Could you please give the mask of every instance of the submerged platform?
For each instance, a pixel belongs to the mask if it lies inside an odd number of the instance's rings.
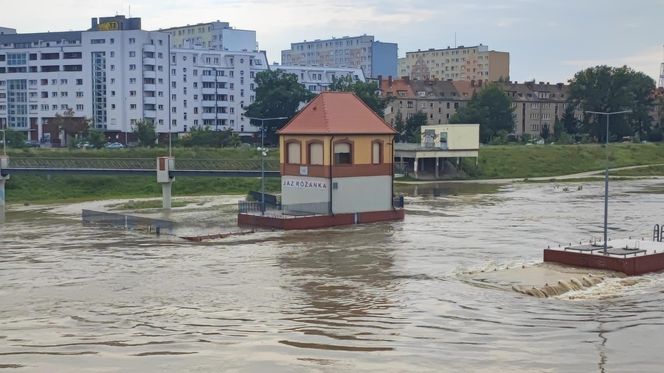
[[[306,229],[315,229],[339,226],[403,220],[405,215],[405,209],[395,209],[393,210],[354,213],[307,215],[298,215],[286,214],[276,211],[266,211],[264,216],[259,212],[238,213],[238,226],[246,226],[273,229],[291,230]]]
[[[586,268],[616,271],[631,276],[662,271],[664,270],[664,242],[650,241],[639,239],[621,239],[617,240],[609,240],[606,252],[604,250],[604,243],[600,242],[545,249],[543,255],[544,262],[551,262]]]

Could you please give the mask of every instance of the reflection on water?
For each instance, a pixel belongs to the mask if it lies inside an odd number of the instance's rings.
[[[76,216],[56,216],[44,210],[7,213],[7,221],[0,226],[0,367],[9,371],[358,371],[658,371],[664,363],[661,335],[664,331],[664,274],[651,274],[632,282],[608,281],[595,288],[572,293],[565,299],[540,299],[461,281],[458,273],[490,267],[518,266],[541,261],[541,248],[602,235],[602,183],[587,184],[580,191],[563,192],[548,184],[494,186],[459,184],[398,187],[406,196],[409,212],[404,222],[301,232],[263,232],[214,243],[196,244],[117,230],[82,226]],[[638,192],[661,186],[655,180],[612,183],[611,234],[650,236],[652,225],[661,219],[664,195]]]

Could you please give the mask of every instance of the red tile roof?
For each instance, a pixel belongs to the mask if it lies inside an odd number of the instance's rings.
[[[284,135],[290,135],[294,134],[303,135],[310,134],[314,135],[325,134],[395,134],[394,129],[381,118],[375,112],[353,93],[341,92],[322,92],[308,104],[277,133]]]

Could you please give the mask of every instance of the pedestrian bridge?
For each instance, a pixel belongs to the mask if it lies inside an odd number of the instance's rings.
[[[49,174],[116,175],[149,175],[156,176],[158,182],[162,187],[163,207],[168,210],[171,206],[171,187],[175,177],[200,176],[233,177],[280,177],[279,160],[243,159],[176,159],[171,157],[145,158],[51,158],[29,157],[14,157],[0,156],[0,209],[5,205],[5,184],[13,174]]]
[[[11,157],[1,169],[3,175],[34,173],[49,174],[78,174],[101,175],[155,175],[157,168],[157,159],[153,158],[52,158],[30,157]],[[168,170],[171,177],[191,176],[244,177],[261,177],[261,159],[174,159],[174,169]],[[265,159],[264,169],[266,177],[279,177],[279,160]]]

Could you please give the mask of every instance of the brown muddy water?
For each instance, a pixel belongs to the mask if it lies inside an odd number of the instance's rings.
[[[10,208],[0,229],[0,369],[13,372],[240,371],[246,372],[427,371],[480,371],[625,372],[662,371],[664,360],[664,274],[647,275],[634,281],[609,280],[596,287],[554,298],[540,299],[497,288],[490,283],[463,280],[461,273],[486,268],[538,263],[544,246],[601,236],[603,183],[584,183],[581,191],[563,192],[549,184],[415,186],[399,187],[407,196],[407,216],[404,222],[298,232],[265,232],[202,244],[99,227],[82,227],[76,215],[58,215],[49,210],[18,211]],[[664,194],[647,192],[661,187],[661,181],[621,181],[612,184],[610,236],[650,236],[653,223],[664,223]],[[230,214],[207,213],[200,220],[230,222]],[[186,221],[197,221],[196,214],[188,213]]]

